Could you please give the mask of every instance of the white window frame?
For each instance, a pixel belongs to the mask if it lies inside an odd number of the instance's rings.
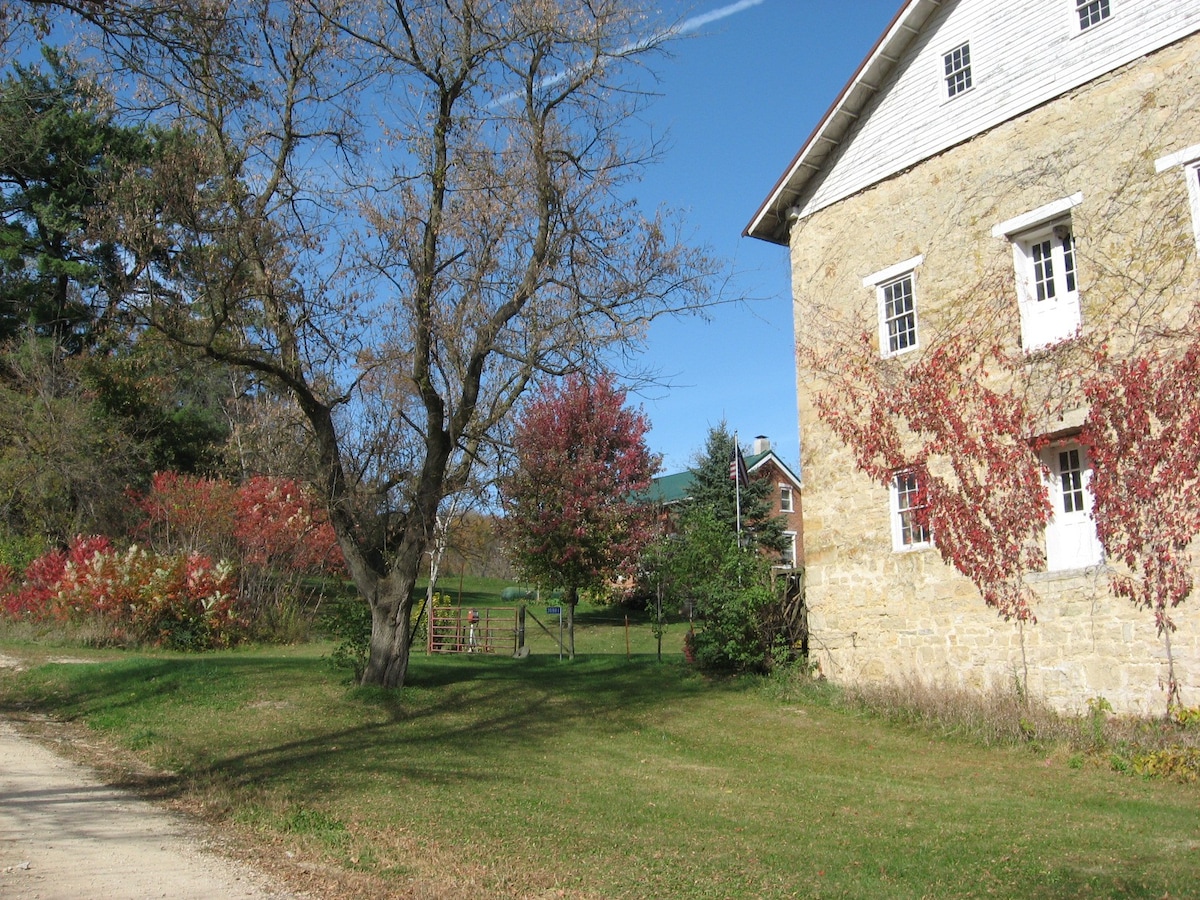
[[[1046,528],[1046,566],[1049,573],[1084,569],[1102,563],[1104,559],[1103,549],[1096,534],[1093,516],[1092,465],[1085,448],[1076,441],[1069,441],[1048,446],[1042,453],[1042,462],[1046,470],[1046,488],[1053,512],[1052,517]],[[1074,465],[1064,472],[1063,457],[1068,457]]]
[[[1200,249],[1200,143],[1156,160],[1155,166],[1156,172],[1160,174],[1174,168],[1180,168],[1183,173],[1187,190],[1192,221],[1194,237],[1198,252]]]
[[[948,100],[954,99],[971,90],[975,82],[969,41],[965,40],[941,55],[942,70],[943,96]],[[960,59],[957,68],[951,68],[956,62],[955,58],[956,54],[962,54],[965,58],[965,63]]]
[[[919,333],[918,298],[916,270],[923,261],[923,254],[888,267],[864,278],[863,285],[876,290],[879,331],[880,355],[887,359],[916,349],[920,346]],[[910,286],[912,307],[904,316],[911,316],[911,329],[905,328],[903,334],[912,336],[905,345],[892,348],[892,341],[900,332],[893,333],[892,326],[901,317],[888,315],[888,290],[907,280]]]
[[[785,531],[781,533],[789,542],[787,547],[783,552],[782,556],[785,563],[785,567],[794,569],[797,564],[797,556],[798,536],[797,532],[791,531]]]
[[[780,500],[780,511],[784,513],[790,513],[794,512],[794,498],[792,486],[782,483],[779,484],[780,492],[779,496]]]
[[[1082,203],[1083,194],[1077,193],[1045,205],[995,226],[992,235],[1010,240],[1013,252],[1018,304],[1021,320],[1021,340],[1023,349],[1029,353],[1060,343],[1075,336],[1082,324],[1078,260],[1071,211]],[[1040,268],[1036,251],[1048,241],[1051,248],[1050,264],[1053,271],[1053,297],[1039,291]],[[1070,259],[1070,279],[1067,273],[1068,255]]]
[[[909,468],[894,473],[889,486],[889,501],[893,550],[897,552],[906,552],[925,549],[932,546],[933,540],[928,526],[913,525],[906,520],[905,514],[922,506],[906,502],[909,496],[919,490],[919,483],[915,472]],[[905,479],[905,484],[901,486],[901,479]],[[909,478],[912,482],[912,488],[908,484]]]
[[[1112,6],[1115,0],[1073,0],[1073,22],[1076,33],[1088,33],[1113,18]],[[1087,13],[1090,19],[1092,8],[1098,13],[1102,7],[1105,11],[1101,17],[1085,25],[1084,21],[1084,14]]]

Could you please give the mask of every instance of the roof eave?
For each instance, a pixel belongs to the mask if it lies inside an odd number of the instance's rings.
[[[773,462],[776,466],[793,484],[798,489],[802,488],[802,482],[773,450],[768,450],[748,468],[751,474],[761,468],[765,463],[769,461]]]
[[[903,5],[840,93],[743,231],[743,235],[786,246],[794,214],[791,210],[811,175],[821,169],[828,155],[836,149],[927,19],[944,0],[905,0]]]

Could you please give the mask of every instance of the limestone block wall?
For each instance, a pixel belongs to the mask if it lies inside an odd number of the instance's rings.
[[[831,347],[877,331],[877,297],[862,280],[901,261],[922,257],[915,272],[919,339],[923,347],[966,317],[985,317],[1017,343],[1020,331],[1010,243],[991,234],[994,225],[1078,192],[1084,199],[1071,213],[1078,251],[1084,331],[1103,316],[1137,317],[1140,290],[1158,311],[1183,313],[1200,299],[1192,222],[1182,173],[1154,171],[1154,160],[1200,143],[1200,36],[1192,36],[797,222],[791,232],[791,255],[797,343],[804,346]],[[1033,576],[1038,623],[1023,626],[1003,621],[984,605],[975,587],[943,561],[936,550],[893,552],[886,490],[858,472],[853,456],[817,414],[813,399],[826,385],[820,372],[806,368],[802,351],[798,379],[803,467],[805,475],[804,522],[811,648],[827,677],[847,682],[913,678],[968,688],[1013,687],[1019,678],[1031,693],[1064,710],[1082,710],[1090,697],[1103,696],[1118,710],[1161,712],[1165,705],[1166,649],[1150,615],[1111,595],[1103,568]],[[1200,596],[1176,610],[1172,650],[1185,704],[1200,705]]]

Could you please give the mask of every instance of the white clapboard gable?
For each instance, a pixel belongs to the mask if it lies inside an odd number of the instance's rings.
[[[1109,17],[1085,30],[1080,28],[1076,0],[952,0],[909,0],[748,226],[747,235],[786,243],[786,222],[789,216],[802,218],[1119,67],[1200,30],[1200,0],[1109,0]],[[947,98],[943,55],[969,42],[972,81],[971,88]]]

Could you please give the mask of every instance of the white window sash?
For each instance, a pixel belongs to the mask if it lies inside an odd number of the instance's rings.
[[[875,289],[876,293],[879,328],[880,353],[884,358],[896,356],[917,349],[920,343],[919,306],[916,273],[916,269],[923,261],[923,254],[877,271],[863,279],[863,286]],[[890,346],[891,333],[890,322],[887,312],[886,289],[901,280],[906,276],[911,279],[913,328],[911,341],[907,346],[892,350]]]
[[[1182,169],[1186,185],[1196,247],[1200,252],[1200,143],[1155,160],[1156,173],[1161,174],[1171,169],[1178,168]]]
[[[904,524],[901,513],[910,511],[913,507],[900,508],[900,493],[897,482],[902,475],[911,474],[907,472],[897,472],[893,476],[889,486],[889,503],[893,548],[894,552],[906,552],[925,549],[933,545],[926,526],[926,540],[904,543]]]

